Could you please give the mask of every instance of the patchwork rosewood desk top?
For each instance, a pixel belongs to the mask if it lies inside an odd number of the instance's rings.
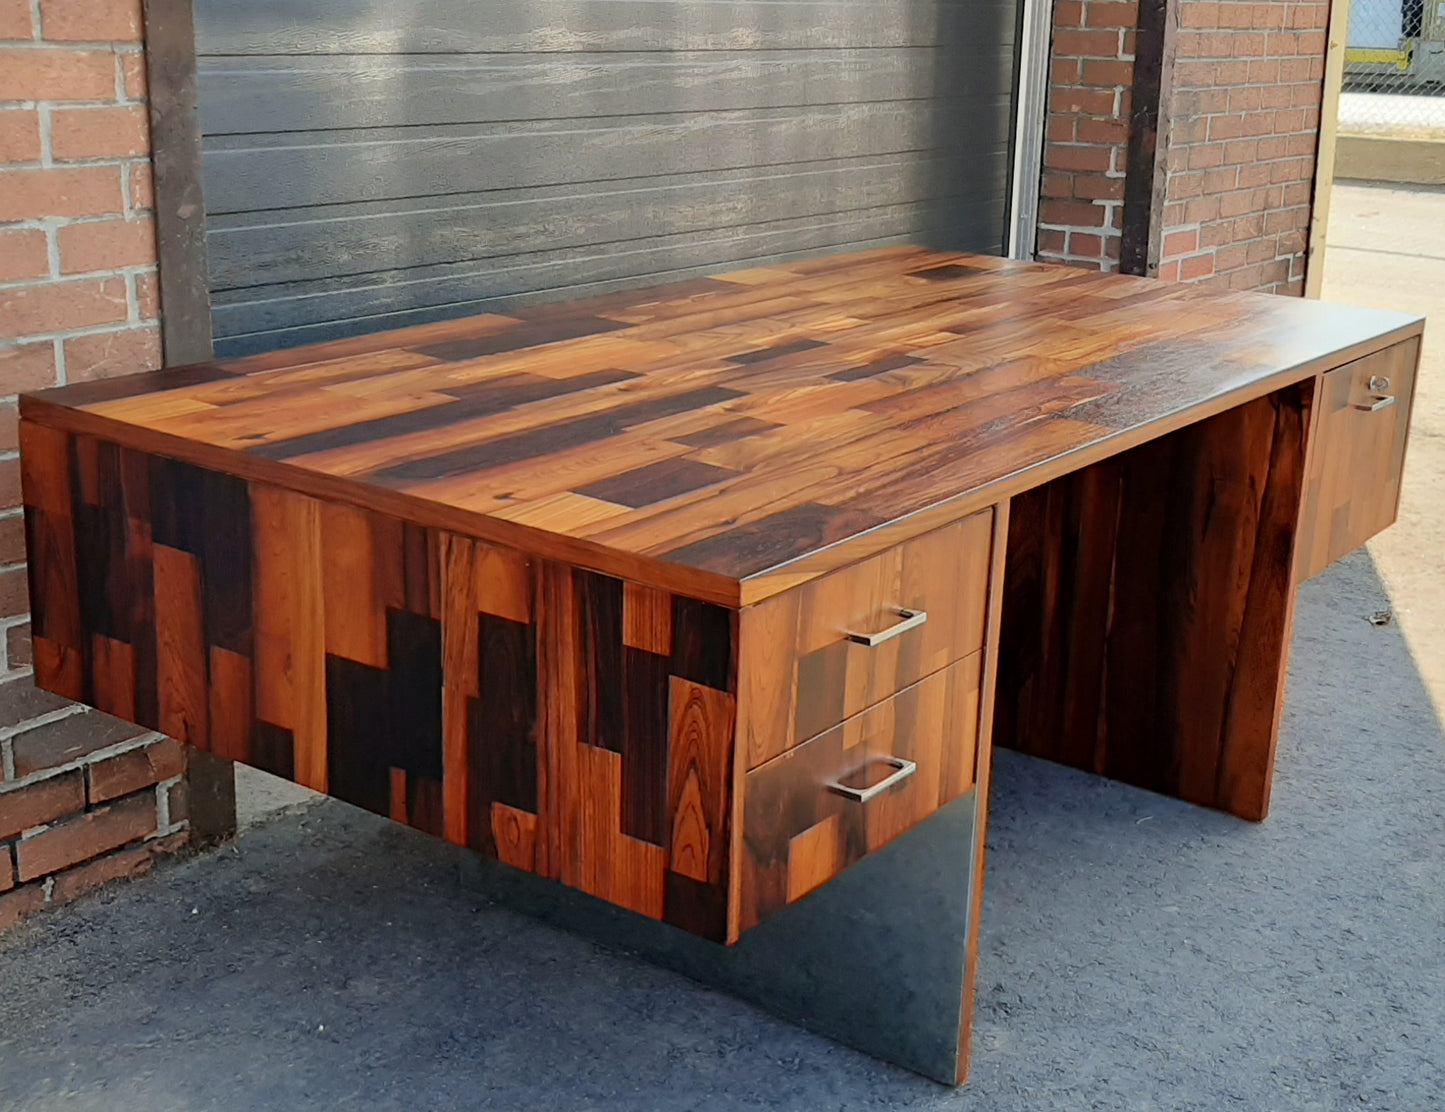
[[[1394,314],[900,246],[41,392],[21,399],[21,435],[38,683],[221,755],[258,765],[693,934],[731,944],[945,806],[970,813],[968,938],[955,1065],[918,1067],[963,1074],[991,740],[1257,819],[1266,813],[1294,584],[1394,520],[1422,321]]]

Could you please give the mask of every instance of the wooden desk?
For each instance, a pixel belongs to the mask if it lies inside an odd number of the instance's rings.
[[[910,248],[891,248],[405,330],[227,362],[61,388],[22,398],[22,445],[37,683],[228,758],[253,764],[701,937],[730,944],[943,807],[969,814],[967,943],[953,1067],[918,1067],[963,1077],[981,880],[990,740],[1260,820],[1267,810],[1295,583],[1394,520],[1422,322],[1393,314]]]

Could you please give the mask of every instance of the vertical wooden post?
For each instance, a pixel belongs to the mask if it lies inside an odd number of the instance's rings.
[[[197,108],[196,52],[192,0],[145,0],[143,10],[159,270],[163,357],[166,367],[208,361],[213,355],[201,172],[201,144]],[[197,845],[215,844],[233,837],[238,826],[232,762],[192,748],[188,750],[187,777],[192,838]]]
[[[1167,148],[1168,118],[1167,110],[1174,66],[1174,31],[1178,21],[1178,0],[1140,0],[1139,7],[1122,213],[1120,270],[1127,274],[1146,276],[1158,263],[1165,178],[1164,154]]]
[[[1319,298],[1322,288],[1326,242],[1336,156],[1339,111],[1351,0],[1332,0],[1327,34],[1324,78],[1320,116],[1304,293],[1306,297]]]
[[[144,0],[144,21],[155,198],[164,363],[170,367],[209,360],[213,355],[205,235],[205,215],[201,176],[201,144],[198,120],[195,35],[191,0]]]

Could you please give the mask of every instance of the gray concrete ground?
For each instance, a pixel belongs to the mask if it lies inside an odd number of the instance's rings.
[[[1368,545],[1395,605],[1415,662],[1433,696],[1437,710],[1445,711],[1445,546],[1445,188],[1410,187],[1349,181],[1336,183],[1332,197],[1323,296],[1328,300],[1420,313],[1428,319],[1412,427],[1399,523]]]
[[[1431,1112],[1445,1106],[1445,737],[1435,708],[1445,687],[1445,631],[1441,630],[1442,351],[1432,336],[1399,527],[1302,588],[1272,818],[1258,826],[1003,752],[994,785],[972,1081],[952,1092],[802,1032],[681,979],[484,904],[458,886],[448,848],[332,801],[266,812],[249,789],[251,825],[232,849],[170,866],[0,936],[0,1109],[146,1112],[295,1109],[629,1109],[820,1108],[1388,1110]],[[1445,197],[1349,186],[1337,190],[1328,296],[1444,311]],[[1401,620],[1376,628],[1365,617],[1393,604]],[[1404,226],[1384,241],[1368,226]]]

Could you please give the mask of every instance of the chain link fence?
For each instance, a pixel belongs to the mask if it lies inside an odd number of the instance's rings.
[[[1343,92],[1340,107],[1340,130],[1351,133],[1445,138],[1445,0],[1350,0]]]

